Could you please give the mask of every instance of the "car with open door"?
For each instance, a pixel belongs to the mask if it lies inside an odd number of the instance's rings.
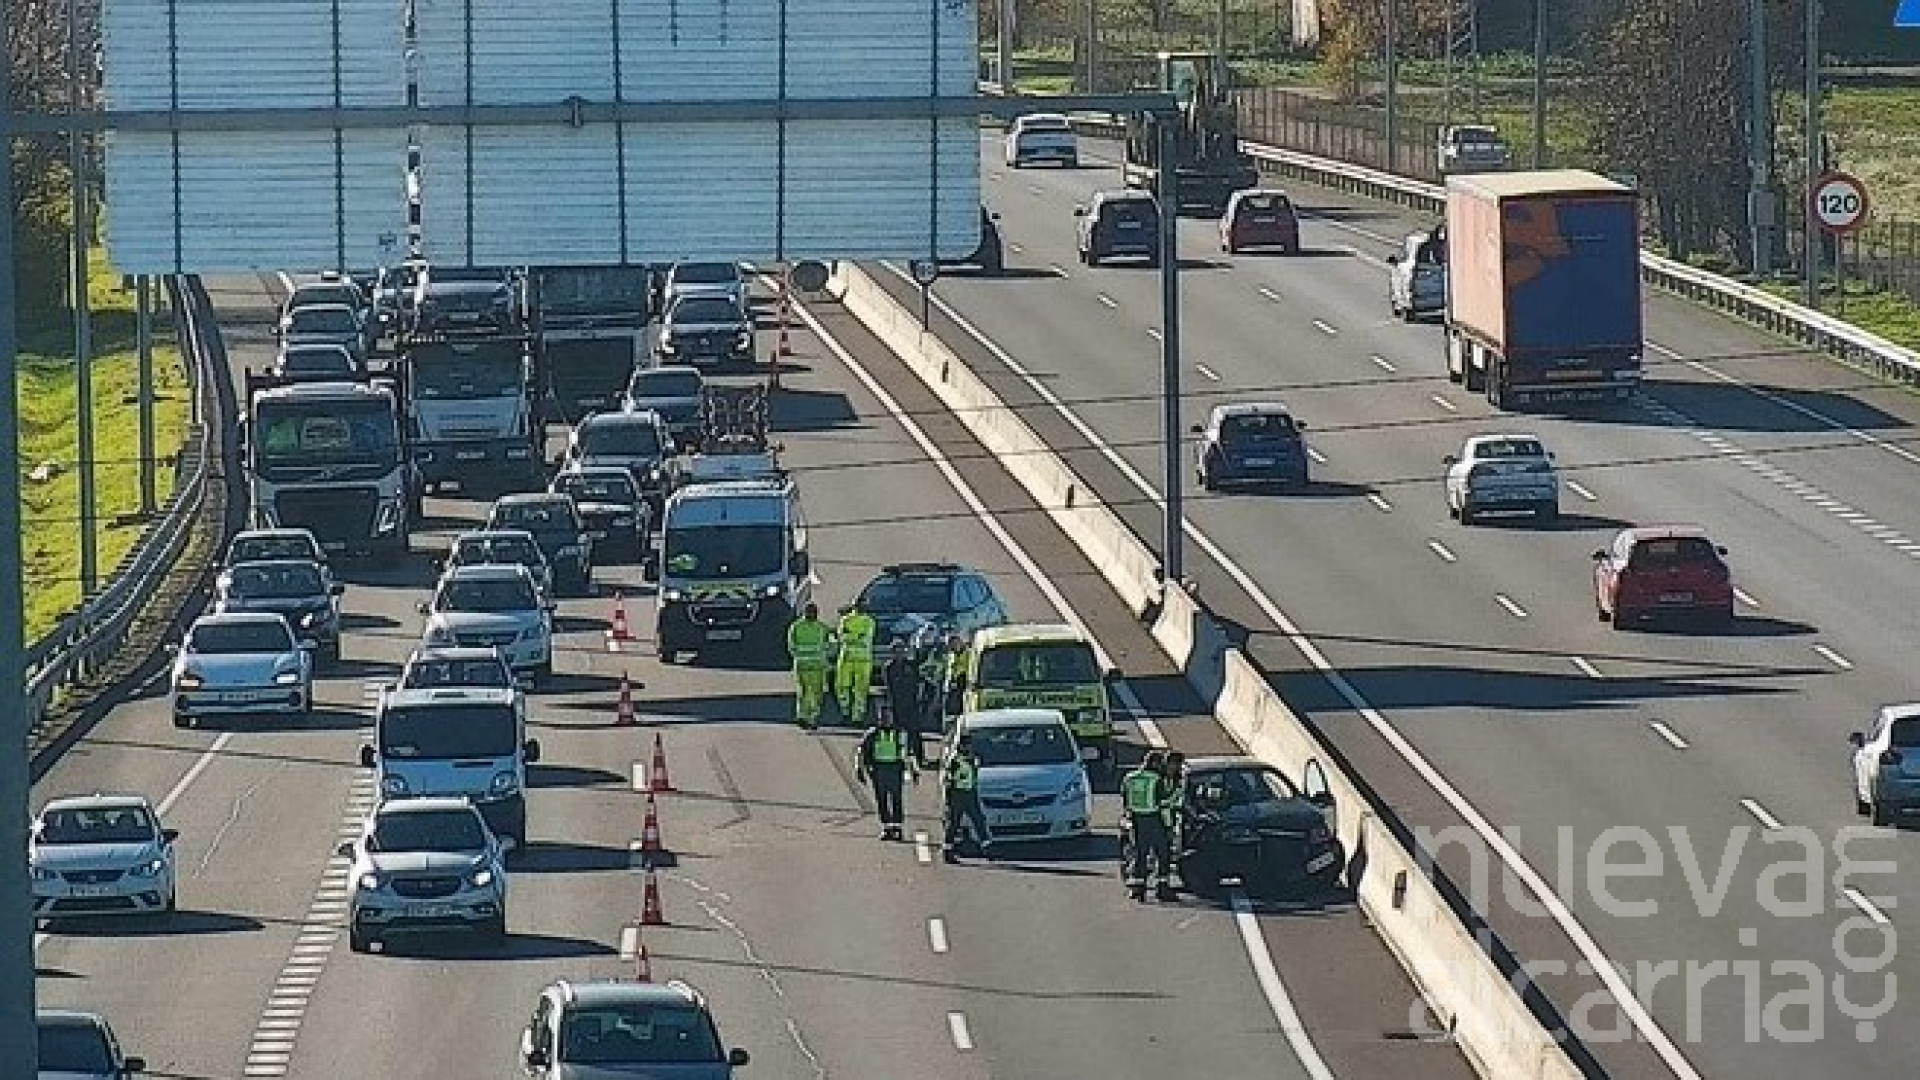
[[[1205,896],[1234,881],[1254,895],[1309,894],[1332,889],[1345,867],[1344,851],[1337,835],[1336,807],[1320,762],[1310,759],[1298,786],[1275,767],[1247,755],[1189,758],[1183,780],[1174,854],[1182,885],[1190,892]],[[1121,866],[1128,866],[1134,840],[1129,818],[1123,814],[1121,828]]]

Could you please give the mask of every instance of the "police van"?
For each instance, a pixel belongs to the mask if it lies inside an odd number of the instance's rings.
[[[727,646],[783,651],[787,626],[811,598],[813,580],[806,525],[796,485],[786,476],[699,483],[676,490],[664,506],[656,572],[658,587],[656,642],[661,662],[673,663],[677,654]]]
[[[524,851],[526,836],[526,767],[540,759],[539,741],[526,737],[525,698],[516,689],[471,687],[385,690],[377,706],[372,743],[361,746],[361,766],[375,769],[382,799],[434,796],[468,797],[495,833]]]

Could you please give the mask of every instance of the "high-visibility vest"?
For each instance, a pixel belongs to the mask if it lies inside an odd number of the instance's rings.
[[[875,620],[869,615],[856,611],[847,614],[840,620],[838,632],[841,644],[841,657],[862,660],[870,660],[874,638],[877,631]]]
[[[829,629],[821,622],[814,619],[801,618],[791,625],[788,634],[788,646],[791,658],[795,664],[820,665],[824,663]]]
[[[1156,814],[1163,809],[1159,785],[1164,781],[1161,776],[1143,766],[1127,774],[1122,781],[1123,799],[1126,811],[1131,814]]]
[[[902,759],[902,755],[899,734],[896,730],[880,729],[874,732],[871,751],[873,760],[876,764],[899,763]]]
[[[965,792],[974,791],[977,780],[977,764],[970,758],[955,756],[950,761],[947,767],[947,785],[950,790]]]

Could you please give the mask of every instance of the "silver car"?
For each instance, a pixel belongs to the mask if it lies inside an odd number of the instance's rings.
[[[520,1065],[523,1073],[538,1080],[607,1080],[644,1077],[677,1080],[728,1080],[752,1060],[745,1048],[725,1048],[704,996],[685,982],[646,983],[623,981],[576,982],[563,980],[544,989],[521,1036]]]
[[[1537,436],[1529,433],[1479,434],[1467,438],[1460,453],[1443,458],[1447,469],[1445,487],[1449,516],[1471,525],[1481,514],[1493,512],[1531,513],[1537,520],[1550,521],[1558,516],[1559,480],[1553,457]]]
[[[1424,316],[1443,313],[1446,306],[1447,278],[1446,249],[1444,237],[1437,233],[1420,232],[1409,235],[1402,241],[1402,250],[1387,257],[1390,309],[1398,317],[1409,323]]]
[[[125,914],[134,915],[172,912],[176,907],[175,830],[161,828],[157,812],[144,796],[132,794],[96,794],[54,798],[43,807],[32,824],[28,845],[33,907],[36,918]]]
[[[148,1064],[142,1057],[124,1055],[111,1027],[104,1017],[94,1013],[62,1009],[41,1009],[36,1012],[38,1080],[116,1080],[145,1072]]]
[[[499,648],[515,671],[530,671],[537,681],[552,675],[552,600],[542,600],[532,576],[520,565],[479,565],[454,568],[442,577],[432,601],[420,603],[418,610],[428,618],[421,644],[428,647],[460,646]]]
[[[1920,811],[1920,702],[1881,706],[1871,730],[1849,734],[1857,813],[1869,816],[1874,825],[1889,825]]]
[[[365,317],[360,311],[343,304],[322,303],[290,308],[275,327],[283,349],[306,344],[335,344],[346,348],[357,362],[364,363],[368,352],[368,335]]]
[[[464,798],[421,797],[387,801],[374,809],[356,840],[340,846],[339,854],[354,860],[350,871],[349,942],[352,952],[365,952],[392,933],[458,930],[474,931],[493,944],[506,937],[507,877],[501,844],[476,808]]]
[[[741,311],[749,310],[750,296],[747,281],[738,264],[718,262],[681,262],[673,265],[668,274],[662,296],[662,310],[668,310],[683,297],[695,295],[722,295],[733,301]]]
[[[199,717],[210,715],[285,714],[304,715],[312,709],[313,643],[298,640],[283,614],[261,612],[236,612],[200,616],[175,651],[171,675],[174,726],[191,727]]]
[[[466,532],[456,537],[439,568],[444,572],[463,566],[486,565],[518,565],[524,567],[533,578],[543,599],[554,596],[551,567],[532,533],[513,529],[492,529]]]
[[[1091,787],[1079,747],[1060,711],[1053,709],[1005,707],[961,714],[950,732],[943,758],[950,758],[960,738],[970,739],[978,765],[978,792],[991,838],[995,841],[1041,840],[1085,837],[1089,832],[1092,812]]]

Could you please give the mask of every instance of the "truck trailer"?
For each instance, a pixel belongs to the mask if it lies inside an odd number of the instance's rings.
[[[1449,176],[1446,208],[1447,278],[1445,319],[1448,377],[1502,409],[1586,401],[1625,401],[1635,393],[1641,380],[1643,346],[1638,194],[1632,189],[1586,170],[1550,170]]]
[[[547,378],[546,397],[554,412],[549,418],[573,423],[592,412],[616,407],[632,373],[647,358],[647,326],[653,315],[651,269],[645,265],[585,267],[545,267],[532,270],[538,338]]]

